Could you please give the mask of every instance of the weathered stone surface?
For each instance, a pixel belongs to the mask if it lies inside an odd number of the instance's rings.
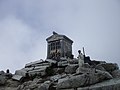
[[[53,68],[54,72],[54,73],[59,74],[60,74],[64,73],[65,69],[66,68]]]
[[[15,74],[18,75],[25,77],[27,76],[34,77],[35,75],[39,75],[42,76],[46,75],[46,72],[45,72],[48,67],[50,67],[50,63],[47,61],[40,60],[38,61],[32,62],[25,65],[25,68],[24,68],[20,70],[16,70]]]
[[[60,60],[62,61],[66,60],[65,61],[67,60],[66,57],[60,57]]]
[[[77,87],[82,86],[84,85],[86,80],[87,80],[87,75],[85,74],[81,75],[74,76],[68,79],[64,78],[66,79],[63,79],[63,81],[58,82],[57,87],[57,89],[64,89]],[[81,81],[82,81],[82,82],[81,83]]]
[[[79,69],[78,64],[72,64],[65,59],[66,60],[57,61],[46,59],[50,61],[37,61],[27,64],[26,67],[20,70],[16,70],[15,75],[14,74],[11,80],[11,78],[7,78],[9,74],[10,73],[5,73],[4,71],[0,71],[0,76],[3,76],[1,77],[0,78],[0,85],[4,85],[3,89],[0,88],[0,90],[6,90],[12,89],[13,86],[13,90],[16,88],[18,88],[15,90],[56,90],[57,87],[57,90],[119,90],[120,86],[120,71],[117,64],[109,63],[102,63],[95,61],[95,63],[97,64],[93,65],[93,67],[86,63],[81,67]],[[22,83],[18,81],[21,81],[25,83],[20,84]],[[117,79],[112,79],[113,77]],[[10,88],[8,89],[8,87],[12,87]],[[55,67],[52,66],[56,65],[55,66]],[[110,79],[112,80],[107,80]],[[32,81],[27,81],[30,80]],[[4,80],[3,78],[4,76]],[[99,63],[101,64],[98,64]]]
[[[45,66],[39,66],[33,67],[27,68],[29,67],[25,68],[24,68],[20,70],[16,70],[15,75],[20,75],[18,76],[26,77],[26,75],[30,75],[28,76],[33,77],[35,75],[39,75],[43,76],[47,74],[46,73],[45,71],[47,67],[50,67],[47,65]]]
[[[84,63],[83,66],[85,68],[91,68],[91,67],[88,63]]]
[[[61,79],[62,78],[66,77],[68,75],[64,74],[60,74],[52,76],[51,75],[50,80],[53,82],[55,82]]]
[[[91,66],[92,64],[93,66],[96,65],[101,64],[105,64],[107,62],[103,61],[93,60],[89,62]]]
[[[62,76],[63,75],[58,75],[60,74],[52,76],[50,78],[51,81],[55,82],[59,80]]]
[[[68,63],[71,64],[78,64],[78,59],[69,59],[71,58],[67,59]]]
[[[48,59],[44,60],[47,61],[47,62],[56,64],[58,62],[56,60]]]
[[[0,75],[4,75],[6,73],[4,71],[0,71]]]
[[[111,74],[110,73],[106,71],[97,70],[96,69],[95,74],[98,74],[98,78],[100,78],[99,75],[102,77],[102,75],[105,80],[108,79],[112,79],[113,78]]]
[[[104,71],[106,71],[104,67],[100,64],[99,64],[94,68],[96,69]]]
[[[98,83],[94,85],[89,85],[91,86],[85,87],[77,88],[77,90],[120,90],[120,78],[116,78],[116,79],[107,80],[103,82]]]
[[[45,82],[41,84],[38,88],[38,90],[49,90],[50,84],[51,86],[51,82],[49,81],[45,81]]]
[[[16,70],[15,73],[15,75],[17,75],[21,76],[26,77],[26,75],[27,71],[23,70]]]
[[[4,85],[6,83],[6,79],[5,76],[1,75],[0,76],[0,85]]]
[[[113,77],[107,72],[98,70],[94,73],[88,73],[80,75],[73,76],[60,82],[58,82],[57,88],[61,89],[70,88],[76,88],[81,86],[85,86],[97,83],[107,79],[111,79]]]
[[[43,62],[39,64],[32,65],[32,67],[43,66],[47,66],[48,65],[49,66],[51,64],[47,62]]]
[[[47,76],[51,76],[55,74],[55,73],[52,67],[47,67],[45,71],[46,75]]]
[[[14,80],[21,81],[22,81],[23,77],[24,76],[17,75],[13,75],[12,79]]]
[[[95,73],[95,70],[97,69],[93,68],[88,68],[80,67],[79,69],[79,66],[76,70],[76,73],[82,73],[80,74],[85,73]]]
[[[71,74],[75,73],[77,68],[78,68],[78,64],[72,64],[68,65],[65,69],[65,73]]]
[[[5,77],[8,79],[12,78],[13,75],[10,73],[5,73]]]
[[[25,82],[21,85],[20,84],[17,88],[17,90],[41,90],[37,87],[41,86],[42,82],[43,84],[43,80],[41,78],[37,79],[39,78],[35,78],[33,81],[29,81]]]
[[[32,81],[27,81],[29,82],[24,82],[23,84],[18,86],[17,89],[18,90],[37,90],[37,89],[39,85],[40,84],[36,84],[36,83]]]
[[[29,67],[39,64],[43,62],[43,60],[36,60],[38,61],[31,62],[25,65],[25,67]]]
[[[115,70],[110,74],[115,78],[120,78],[120,70]]]
[[[7,87],[3,86],[5,87],[0,87],[0,90],[17,90],[17,88],[15,87]]]
[[[64,81],[69,79],[69,77],[67,76],[58,80],[58,83],[60,83]]]
[[[58,66],[61,67],[67,66],[68,65],[68,61],[66,60],[62,60],[58,62]]]
[[[117,64],[115,63],[103,63],[101,64],[100,64],[106,71],[111,72],[115,70],[118,70],[119,68]]]
[[[28,71],[28,75],[30,76],[39,75],[43,76],[46,75],[46,72],[45,72],[48,66],[49,68],[49,65],[48,65],[44,66],[37,66],[32,69],[33,70]]]
[[[35,68],[33,67],[25,67],[27,68],[23,68],[20,70],[27,71],[27,72],[33,70]]]
[[[33,71],[34,70],[40,70],[38,69],[43,70],[44,70],[48,67],[50,66],[48,65],[44,65],[46,66],[38,66],[34,67]]]
[[[45,81],[41,78],[34,78],[33,81],[34,83],[39,84],[44,82]]]
[[[44,75],[46,74],[45,69],[37,69],[39,70],[34,70],[27,72],[29,73],[29,77],[30,75],[31,77],[35,75],[45,76]]]
[[[18,87],[20,84],[20,82],[10,79],[6,81],[6,86],[9,87]]]

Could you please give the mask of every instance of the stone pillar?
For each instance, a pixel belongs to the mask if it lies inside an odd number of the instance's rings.
[[[52,43],[47,43],[47,58],[51,57],[50,56],[50,51],[51,47],[50,44]]]
[[[61,47],[60,51],[61,49],[61,57],[64,57],[64,44],[63,40],[60,40]]]

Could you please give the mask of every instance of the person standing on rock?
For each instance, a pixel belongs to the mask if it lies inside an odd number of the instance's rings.
[[[79,67],[82,67],[84,63],[84,56],[81,52],[81,50],[78,50],[79,55],[78,56],[78,61]]]

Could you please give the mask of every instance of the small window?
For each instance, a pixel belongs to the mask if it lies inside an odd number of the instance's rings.
[[[61,47],[60,42],[61,41],[57,41],[56,44],[56,48],[59,49],[60,49],[60,45]]]
[[[51,43],[51,50],[54,50],[55,48],[55,43],[53,43],[55,42]]]

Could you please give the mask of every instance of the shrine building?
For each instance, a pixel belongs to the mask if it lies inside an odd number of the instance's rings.
[[[54,34],[46,39],[47,43],[47,59],[53,59],[57,60],[63,57],[64,58],[69,58],[67,57],[72,58],[73,58],[72,51],[72,47],[73,41],[66,36],[65,35],[61,35],[55,32],[52,33]]]

